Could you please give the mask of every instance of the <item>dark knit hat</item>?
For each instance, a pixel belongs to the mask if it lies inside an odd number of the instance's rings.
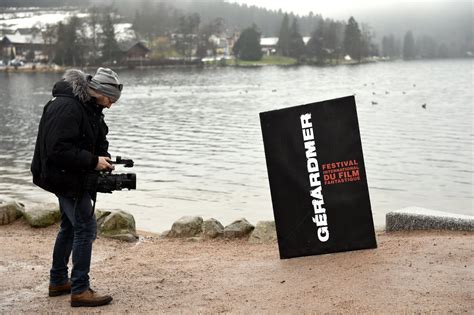
[[[95,90],[99,93],[103,95],[108,97],[114,104],[120,97],[123,86],[120,82],[117,74],[112,69],[99,67],[95,75],[90,79],[89,83],[89,87]]]

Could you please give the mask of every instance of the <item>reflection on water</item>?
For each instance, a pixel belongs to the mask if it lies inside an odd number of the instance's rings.
[[[472,64],[470,60],[381,63],[377,64],[320,68],[308,67],[267,67],[251,69],[220,68],[200,69],[159,69],[118,71],[125,85],[121,100],[106,112],[112,154],[135,159],[133,171],[138,174],[137,191],[116,192],[111,195],[99,195],[98,208],[119,208],[130,211],[135,215],[139,229],[159,231],[169,228],[173,221],[183,215],[201,215],[206,218],[213,217],[226,224],[242,216],[253,222],[273,218],[258,112],[354,94],[356,98],[373,211],[376,225],[382,225],[387,211],[411,205],[458,213],[473,214],[472,170],[473,120]],[[0,73],[1,114],[0,119],[0,195],[30,201],[55,201],[51,195],[32,185],[29,170],[39,119],[44,105],[50,97],[50,89],[59,74],[12,74]],[[127,172],[131,169],[117,169]]]

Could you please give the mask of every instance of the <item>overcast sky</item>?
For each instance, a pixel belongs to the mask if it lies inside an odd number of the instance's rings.
[[[249,5],[254,5],[271,9],[281,9],[285,11],[293,12],[301,15],[305,15],[312,11],[315,13],[321,14],[325,17],[342,18],[346,18],[352,15],[357,15],[358,12],[376,9],[380,9],[390,7],[396,7],[397,5],[417,2],[418,3],[444,2],[448,0],[351,0],[269,0],[226,0],[229,2],[245,3]],[[464,1],[462,0],[453,0],[456,1]],[[471,0],[463,0],[467,2]]]

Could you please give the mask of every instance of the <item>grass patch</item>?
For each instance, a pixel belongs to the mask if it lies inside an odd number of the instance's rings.
[[[275,55],[271,56],[263,56],[262,60],[256,61],[252,61],[234,60],[233,65],[240,66],[256,66],[277,65],[293,65],[297,64],[297,60],[293,58]]]

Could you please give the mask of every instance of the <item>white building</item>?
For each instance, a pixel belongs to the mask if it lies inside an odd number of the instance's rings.
[[[272,55],[276,53],[278,41],[278,37],[262,37],[260,41],[261,48],[263,53],[266,55]],[[305,45],[309,42],[310,38],[311,37],[307,36],[302,38]]]
[[[263,37],[260,39],[260,43],[262,51],[265,55],[272,55],[276,53],[276,50],[278,41],[278,37]]]

